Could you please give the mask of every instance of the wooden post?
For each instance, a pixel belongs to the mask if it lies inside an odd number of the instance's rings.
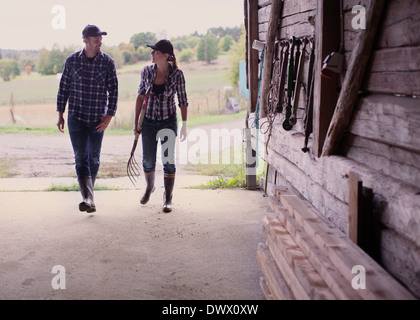
[[[315,21],[316,25],[315,46],[315,62],[314,85],[313,124],[313,140],[312,153],[318,157],[322,154],[322,149],[328,129],[337,102],[338,96],[337,90],[338,86],[338,76],[334,75],[331,79],[326,78],[321,75],[321,70],[323,61],[328,54],[339,51],[340,43],[340,3],[336,0],[323,0],[318,1],[316,17]]]
[[[358,244],[358,239],[359,209],[359,205],[361,200],[362,186],[362,182],[359,177],[356,173],[351,172],[349,175],[349,227],[348,231],[349,237],[354,243]]]
[[[248,110],[250,114],[256,111],[256,108],[258,96],[258,65],[259,59],[257,50],[252,49],[252,45],[254,40],[258,40],[258,0],[245,0],[248,1],[247,8],[247,58],[248,70],[247,74],[248,78],[247,80],[249,92],[249,103]]]
[[[281,0],[272,0],[271,7],[270,16],[267,34],[266,36],[264,61],[261,88],[260,114],[260,118],[266,117],[267,113],[268,102],[267,99],[269,95],[271,79],[272,79],[273,58],[275,49],[275,40],[277,33],[281,17],[281,12],[283,1]]]
[[[373,193],[372,189],[364,187],[360,178],[356,173],[352,172],[349,175],[349,238],[360,247],[369,255],[374,259],[378,261],[380,258],[380,251],[377,242],[377,238],[373,216]]]
[[[366,30],[360,32],[358,40],[352,53],[348,69],[346,73],[335,111],[328,130],[326,139],[323,147],[322,154],[324,156],[332,155],[336,150],[342,136],[350,121],[357,99],[359,90],[360,90],[365,72],[371,53],[375,37],[380,21],[385,1],[381,0],[371,0],[367,9]]]
[[[11,93],[10,100],[10,112],[12,119],[13,124],[16,124],[16,120],[14,114],[14,97],[13,93]]]

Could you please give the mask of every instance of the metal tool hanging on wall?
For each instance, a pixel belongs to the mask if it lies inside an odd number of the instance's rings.
[[[285,113],[285,119],[282,124],[283,128],[287,131],[291,130],[293,127],[290,123],[289,121],[292,114],[292,101],[294,85],[294,77],[295,73],[294,64],[294,58],[297,38],[296,37],[292,37],[290,41],[291,41],[291,45],[288,69],[287,84],[287,103]]]
[[[304,115],[303,119],[305,135],[304,146],[301,150],[305,153],[309,151],[308,145],[309,137],[312,132],[313,128],[313,100],[314,78],[314,70],[315,52],[314,37],[309,38],[310,49],[311,47],[308,73],[306,95],[307,93],[306,102],[306,106]]]
[[[282,41],[281,60],[281,64],[279,74],[278,100],[277,103],[276,111],[277,113],[281,113],[283,109],[286,79],[288,63],[289,55],[289,41]]]
[[[290,125],[293,126],[296,124],[297,120],[297,111],[299,103],[300,90],[302,82],[301,80],[304,62],[305,60],[305,52],[308,41],[305,37],[297,43],[299,49],[299,45],[301,45],[299,58],[296,70],[295,85],[293,99],[292,110],[292,114],[289,120]]]

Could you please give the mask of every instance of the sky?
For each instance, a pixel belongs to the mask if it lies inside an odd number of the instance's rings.
[[[243,0],[35,0],[6,0],[0,0],[2,4],[0,11],[0,48],[21,50],[28,49],[38,50],[44,48],[51,50],[54,44],[58,45],[60,48],[72,46],[82,46],[82,30],[88,24],[95,24],[109,35],[103,37],[103,44],[110,46],[117,45],[123,42],[128,43],[132,35],[142,32],[151,32],[156,34],[159,39],[187,35],[196,32],[202,34],[212,27],[237,27],[244,23],[244,17]]]

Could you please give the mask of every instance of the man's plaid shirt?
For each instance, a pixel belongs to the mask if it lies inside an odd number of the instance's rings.
[[[169,63],[169,72],[165,84],[165,89],[163,93],[156,95],[151,89],[145,116],[146,118],[154,120],[163,120],[174,117],[176,113],[175,94],[177,94],[179,107],[184,106],[188,106],[188,102],[185,84],[185,80],[183,72],[179,69],[174,69]],[[156,64],[145,66],[141,72],[141,78],[138,90],[138,94],[143,95],[146,93],[147,88],[153,85],[154,80],[156,76]]]
[[[67,59],[64,66],[57,97],[57,112],[64,112],[68,100],[68,114],[85,123],[93,123],[101,120],[101,117],[108,115],[114,116],[117,110],[118,92],[118,82],[115,65],[113,59],[105,53],[101,52],[90,62],[85,55],[83,50],[70,55]]]

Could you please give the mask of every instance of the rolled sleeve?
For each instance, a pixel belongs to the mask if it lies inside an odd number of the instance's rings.
[[[59,88],[57,96],[57,106],[56,110],[59,112],[65,112],[66,105],[69,98],[69,95],[71,83],[71,78],[70,74],[71,74],[70,70],[71,68],[69,60],[67,59],[65,63],[60,81]]]
[[[177,92],[179,107],[184,106],[188,106],[188,100],[186,90],[185,78],[183,73],[180,69],[179,71],[179,75],[177,81]]]
[[[108,105],[107,115],[115,116],[117,108],[118,98],[118,81],[115,64],[112,61],[108,70],[108,75],[107,90],[109,95],[108,100],[109,104]]]

